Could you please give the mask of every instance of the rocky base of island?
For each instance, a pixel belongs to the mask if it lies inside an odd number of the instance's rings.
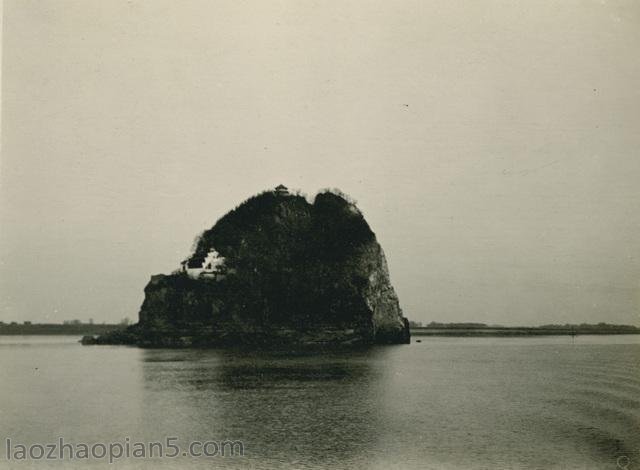
[[[362,346],[377,344],[410,344],[409,328],[388,332],[380,332],[375,336],[360,332],[352,328],[342,329],[329,327],[310,330],[298,330],[290,328],[272,328],[268,330],[257,330],[237,332],[228,332],[215,334],[211,331],[147,331],[135,325],[126,329],[114,331],[101,335],[84,335],[80,342],[85,345],[132,345],[149,348],[173,348],[266,347],[282,348],[287,347],[315,347],[324,348],[329,347]]]

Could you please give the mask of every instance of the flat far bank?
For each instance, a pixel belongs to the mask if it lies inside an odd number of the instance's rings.
[[[553,336],[562,335],[566,336],[585,335],[640,335],[640,328],[626,326],[598,328],[593,326],[586,328],[578,328],[518,327],[503,327],[499,326],[475,327],[449,326],[447,327],[410,327],[410,334],[415,337],[426,336],[472,337],[531,336]],[[126,326],[118,324],[8,324],[0,324],[0,336],[19,335],[63,335],[96,336],[111,332],[124,330]]]
[[[496,337],[503,336],[538,336],[561,335],[569,336],[586,335],[619,335],[640,334],[640,329],[633,329],[623,328],[617,329],[613,328],[595,329],[597,328],[580,329],[543,328],[529,327],[498,327],[476,328],[450,328],[428,327],[414,327],[410,329],[411,336],[449,336],[453,337],[478,336]]]
[[[12,323],[6,324],[0,324],[0,335],[81,335],[101,335],[110,332],[124,329],[125,326],[118,324],[61,324],[43,323],[23,324]]]

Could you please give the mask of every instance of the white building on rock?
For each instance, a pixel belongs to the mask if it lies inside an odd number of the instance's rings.
[[[220,256],[220,255],[216,250],[212,248],[205,257],[192,257],[186,260],[181,263],[182,271],[186,273],[193,278],[209,278],[217,280],[224,278],[226,274],[225,263],[225,258]]]

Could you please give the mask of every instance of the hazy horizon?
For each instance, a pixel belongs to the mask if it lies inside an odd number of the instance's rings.
[[[0,321],[60,322],[73,319],[116,322],[127,316],[135,321],[151,274],[172,272],[189,253],[195,237],[247,197],[282,183],[312,196],[321,188],[339,188],[355,199],[386,253],[393,285],[409,320],[520,325],[609,322],[640,325],[640,128],[640,3],[620,1],[540,2],[387,1],[267,2],[6,0],[3,9],[2,62],[2,153],[0,168]]]

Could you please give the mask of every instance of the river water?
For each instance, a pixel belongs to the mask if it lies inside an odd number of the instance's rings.
[[[68,452],[47,461],[38,459],[39,445],[69,443],[116,445],[165,441],[170,436],[180,449],[178,458],[131,456],[114,459],[120,468],[245,468],[464,469],[561,468],[640,469],[640,336],[601,336],[509,338],[420,338],[420,343],[346,352],[295,354],[209,350],[154,350],[113,346],[80,346],[76,337],[18,336],[0,338],[0,468],[108,468],[107,458],[71,459]],[[191,442],[242,441],[244,456],[183,456]],[[34,453],[30,458],[15,459],[20,444]]]

